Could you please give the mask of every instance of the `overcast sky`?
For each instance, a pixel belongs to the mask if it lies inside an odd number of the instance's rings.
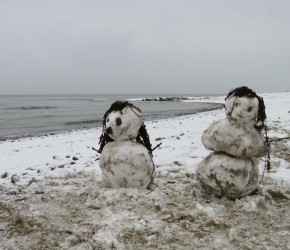
[[[290,1],[285,0],[198,0],[130,0],[0,0],[0,94],[115,94],[147,93],[166,94],[226,93],[231,89],[244,84],[258,92],[281,91],[290,90]]]

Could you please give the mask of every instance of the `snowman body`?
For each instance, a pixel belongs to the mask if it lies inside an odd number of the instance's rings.
[[[199,168],[197,175],[198,185],[205,191],[210,194],[213,194],[219,197],[224,196],[231,199],[241,198],[249,194],[257,187],[258,179],[258,170],[257,166],[255,162],[252,158],[240,158],[236,157],[223,153],[213,152],[208,156],[200,163]]]
[[[238,157],[258,157],[263,156],[265,152],[264,139],[263,135],[258,131],[252,127],[247,126],[242,126],[236,123],[232,120],[227,119],[223,119],[217,121],[213,123],[204,131],[201,139],[204,146],[208,149],[212,150],[216,152],[222,152]]]
[[[127,105],[122,105],[121,110],[114,110],[105,115],[104,120],[104,131],[112,140],[106,144],[102,150],[99,165],[102,171],[104,180],[106,184],[113,188],[148,188],[153,183],[155,175],[155,168],[150,150],[142,144],[136,141],[139,135],[142,125],[144,132],[145,124],[144,126],[140,110],[134,106],[129,104]]]
[[[199,164],[196,173],[197,185],[207,193],[234,199],[243,197],[254,191],[257,187],[259,174],[258,167],[255,161],[252,157],[260,157],[264,155],[265,151],[265,143],[263,135],[255,127],[259,106],[257,99],[253,97],[241,96],[243,97],[232,96],[227,99],[225,106],[226,118],[212,123],[204,132],[202,136],[202,143],[206,148],[214,151]]]
[[[152,183],[154,179],[155,171],[154,165],[151,157],[147,149],[141,144],[136,142],[128,141],[114,141],[108,143],[105,147],[102,153],[100,160],[100,166],[102,170],[103,174],[104,181],[110,186],[114,188],[146,188]]]

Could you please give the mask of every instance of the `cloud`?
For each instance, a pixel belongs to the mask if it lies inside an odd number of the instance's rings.
[[[132,1],[71,1],[67,0],[57,1],[18,1],[1,1],[0,6],[0,67],[2,72],[0,76],[0,94],[78,93],[224,93],[239,84],[248,85],[257,91],[278,91],[287,90],[290,78],[288,69],[290,54],[289,47],[290,33],[288,25],[290,21],[287,11],[290,7],[288,1],[226,1]]]

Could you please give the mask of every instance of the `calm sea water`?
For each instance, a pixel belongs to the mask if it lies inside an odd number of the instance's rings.
[[[3,140],[61,131],[67,131],[77,129],[100,127],[102,122],[102,118],[105,112],[115,100],[134,99],[132,103],[141,109],[145,121],[147,120],[158,119],[177,115],[194,113],[215,108],[216,104],[176,102],[158,102],[154,101],[146,102],[135,99],[160,97],[158,96],[166,97],[166,95],[48,95],[0,96],[0,140]],[[193,95],[178,95],[181,96],[195,96]]]

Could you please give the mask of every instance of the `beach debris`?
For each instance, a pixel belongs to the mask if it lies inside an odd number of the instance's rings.
[[[98,151],[98,149],[97,149],[93,147],[92,146],[92,150],[96,151],[97,153]]]
[[[13,174],[11,177],[11,181],[14,185],[15,184],[20,181],[20,177],[16,174]]]
[[[141,110],[127,101],[117,101],[112,104],[110,108],[105,114],[103,118],[103,131],[99,141],[100,147],[98,151],[101,155],[99,164],[102,171],[104,181],[110,186],[114,188],[127,188],[131,187],[136,188],[148,188],[153,182],[155,175],[155,168],[152,157],[152,149],[149,137],[141,114]]]
[[[204,131],[201,139],[203,144],[206,148],[214,151],[201,162],[199,164],[197,170],[197,185],[206,192],[220,197],[224,196],[231,199],[241,198],[250,194],[257,189],[259,176],[258,166],[252,157],[259,157],[264,156],[267,149],[266,139],[260,131],[266,127],[265,122],[266,118],[265,109],[263,98],[257,96],[255,92],[247,87],[243,86],[230,91],[226,98],[225,109],[226,115],[226,119],[219,120],[213,123]]]
[[[6,173],[5,171],[1,176],[1,178],[5,179],[8,175],[7,171]]]
[[[32,180],[31,178],[27,185],[28,186],[29,186],[33,183],[37,182],[37,181],[33,176]]]

